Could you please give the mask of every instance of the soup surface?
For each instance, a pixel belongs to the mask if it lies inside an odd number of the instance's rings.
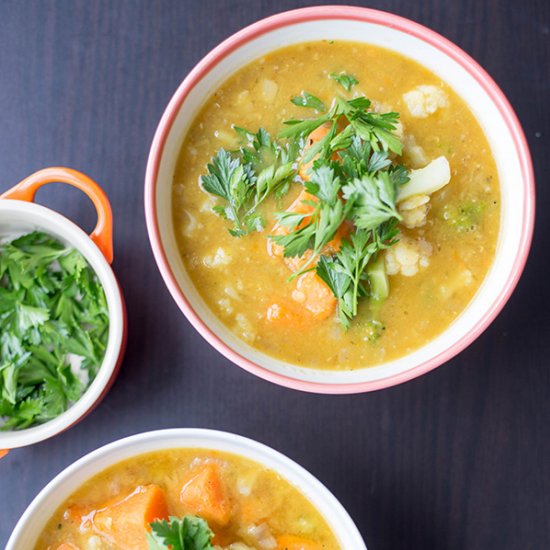
[[[311,503],[291,484],[273,471],[240,456],[201,449],[174,449],[142,455],[119,463],[90,479],[67,500],[54,515],[45,528],[34,550],[96,550],[111,549],[134,550],[160,550],[169,546],[156,546],[146,539],[150,523],[171,516],[196,521],[196,516],[200,516],[215,534],[212,544],[215,549],[242,550],[339,550],[339,546],[325,521]],[[198,537],[189,548],[209,549],[210,545],[200,546]]]
[[[260,351],[300,366],[328,369],[355,369],[379,364],[405,355],[436,337],[462,312],[477,291],[493,261],[499,228],[500,200],[497,170],[486,139],[473,114],[453,90],[428,70],[409,59],[384,49],[360,43],[324,41],[291,46],[267,55],[242,68],[214,92],[188,130],[177,165],[173,187],[173,223],[183,262],[200,294],[217,317],[238,336]],[[268,243],[276,222],[274,212],[286,210],[303,190],[304,179],[297,175],[284,197],[270,196],[259,206],[266,228],[237,238],[229,233],[230,223],[211,209],[221,201],[205,190],[200,178],[208,173],[208,164],[221,147],[230,152],[242,145],[242,136],[233,129],[234,124],[255,133],[261,127],[276,137],[287,120],[314,117],[316,112],[289,102],[305,90],[329,106],[337,95],[347,100],[363,95],[372,100],[371,111],[384,112],[395,111],[401,114],[395,132],[403,144],[402,155],[389,154],[390,161],[404,165],[407,170],[418,170],[441,158],[450,166],[450,182],[433,193],[414,197],[397,205],[400,213],[398,243],[381,252],[390,293],[373,307],[372,300],[360,300],[355,318],[344,329],[337,313],[299,323],[274,322],[273,302],[293,302],[304,298],[283,260],[270,252]],[[330,74],[352,74],[356,83],[345,88]]]

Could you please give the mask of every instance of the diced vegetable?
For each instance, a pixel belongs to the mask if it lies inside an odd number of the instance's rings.
[[[184,483],[180,493],[180,501],[185,508],[187,512],[199,515],[204,518],[208,522],[220,527],[225,525],[229,522],[231,515],[231,503],[225,494],[216,463],[208,462],[200,466],[198,470],[194,471],[192,477]]]
[[[261,550],[276,550],[277,546],[277,542],[273,536],[267,523],[264,522],[258,525],[251,525],[246,530],[247,538],[249,538],[251,542]]]
[[[452,204],[446,204],[443,210],[443,219],[453,228],[460,232],[474,231],[479,223],[486,206],[484,202],[473,200],[474,201],[464,202],[458,205]]]
[[[386,271],[384,258],[382,254],[379,254],[376,260],[369,262],[366,271],[369,280],[371,292],[371,298],[376,302],[380,302],[387,298],[389,294],[389,280]]]
[[[381,321],[374,319],[370,319],[364,323],[364,329],[365,339],[370,342],[376,342],[383,334],[385,330],[385,325]]]
[[[114,499],[95,509],[72,507],[68,512],[71,518],[80,524],[81,531],[89,530],[112,542],[123,549],[134,550],[147,550],[148,546],[146,535],[152,522],[158,519],[165,519],[169,516],[164,491],[157,485],[139,485],[133,492],[128,495]]]
[[[330,316],[334,312],[337,300],[329,288],[318,276],[315,272],[311,271],[300,276],[296,282],[296,288],[292,294],[293,300],[299,303],[317,319],[324,319]]]
[[[416,195],[429,195],[441,189],[450,182],[451,174],[449,162],[443,155],[431,161],[426,167],[416,170],[412,170],[409,175],[409,182],[400,187],[397,196],[397,203],[405,200]]]
[[[64,543],[57,547],[57,550],[80,550],[80,548],[70,543]]]

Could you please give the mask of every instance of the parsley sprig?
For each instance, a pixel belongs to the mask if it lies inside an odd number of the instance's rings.
[[[202,176],[201,181],[204,190],[223,199],[224,203],[213,207],[215,213],[234,223],[230,231],[233,236],[240,237],[254,231],[261,231],[264,227],[264,222],[258,208],[270,194],[281,198],[288,190],[291,182],[296,174],[294,162],[298,153],[298,147],[289,144],[284,147],[272,140],[268,132],[261,128],[256,134],[239,127],[234,127],[235,131],[244,139],[245,143],[238,151],[227,151],[221,148],[208,165],[208,174]]]
[[[78,400],[96,374],[103,357],[107,343],[109,320],[105,294],[95,274],[79,252],[64,245],[49,235],[39,232],[32,232],[0,246],[0,429],[20,429],[55,418]],[[76,355],[81,365],[71,368],[68,354]]]
[[[151,528],[151,532],[147,534],[147,539],[149,546],[149,550],[213,550],[212,540],[214,536],[206,521],[197,516],[191,516],[189,515],[182,518],[170,517],[169,521],[163,520],[157,520],[150,524]]]

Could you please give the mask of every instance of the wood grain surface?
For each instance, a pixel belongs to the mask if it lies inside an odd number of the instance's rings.
[[[130,331],[126,357],[117,381],[102,405],[74,429],[49,441],[13,452],[0,461],[0,548],[4,545],[21,513],[46,482],[75,459],[105,443],[140,431],[171,427],[208,427],[237,432],[271,445],[304,465],[333,491],[357,522],[370,550],[544,550],[550,548],[550,218],[545,209],[550,206],[550,2],[546,0],[386,0],[373,0],[368,6],[395,12],[427,25],[457,43],[484,66],[506,93],[522,121],[533,155],[538,183],[538,218],[533,248],[524,276],[506,308],[480,339],[448,364],[410,383],[371,394],[338,397],[309,395],[271,385],[240,370],[214,351],[186,321],[164,287],[151,253],[143,216],[143,180],[148,149],[163,109],[180,81],[201,57],[228,35],[260,18],[285,9],[319,3],[284,0],[116,1],[0,1],[0,192],[32,172],[48,165],[67,165],[86,172],[104,187],[114,205],[116,246],[114,267],[127,299]],[[94,224],[93,207],[78,192],[56,185],[40,192],[38,199],[90,229]]]

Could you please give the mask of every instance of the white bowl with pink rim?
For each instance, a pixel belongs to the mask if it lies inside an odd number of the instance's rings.
[[[51,517],[68,497],[90,478],[118,462],[150,452],[170,449],[191,448],[220,451],[242,456],[276,472],[292,484],[313,504],[323,517],[334,534],[342,549],[366,550],[366,545],[353,521],[339,502],[325,486],[307,471],[289,458],[271,448],[250,439],[230,433],[205,429],[170,429],[142,433],[111,443],[92,452],[72,464],[53,479],[37,496],[28,507],[17,524],[8,542],[6,550],[25,550],[34,547],[40,534]]]
[[[533,170],[527,143],[514,111],[494,81],[474,60],[454,44],[426,27],[392,14],[364,8],[340,6],[321,6],[282,13],[257,22],[227,39],[201,60],[180,85],[167,107],[155,134],[148,161],[145,186],[145,205],[148,230],[155,258],[169,291],[187,318],[209,343],[234,363],[260,377],[291,388],[320,393],[355,393],[385,388],[417,377],[449,360],[474,341],[496,317],[514,290],[525,264],[531,241],[534,222],[535,195]],[[495,260],[486,278],[468,307],[441,335],[421,348],[399,359],[368,368],[344,372],[305,368],[273,358],[251,347],[231,333],[204,303],[186,271],[177,248],[171,216],[171,186],[178,154],[189,126],[209,96],[233,73],[252,61],[276,49],[293,44],[321,39],[355,41],[381,46],[413,59],[440,77],[467,103],[485,132],[497,165],[501,188],[501,223]]]
[[[41,231],[78,250],[85,258],[97,276],[104,290],[109,314],[109,332],[107,346],[102,362],[94,379],[81,397],[64,412],[48,422],[20,430],[0,431],[0,457],[5,455],[8,450],[34,444],[59,434],[83,419],[105,396],[117,375],[125,350],[127,322],[123,296],[110,264],[113,260],[112,215],[110,204],[105,194],[99,186],[85,174],[65,167],[49,167],[34,173],[9,190],[0,195],[0,243],[33,231]],[[53,182],[62,182],[77,188],[87,194],[97,208],[98,220],[95,228],[89,236],[74,223],[57,212],[33,202],[38,188]]]

